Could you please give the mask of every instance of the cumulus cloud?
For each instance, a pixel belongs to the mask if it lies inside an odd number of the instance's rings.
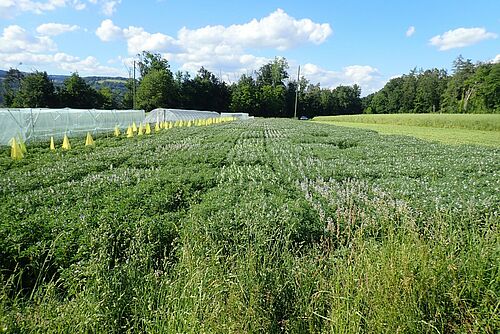
[[[185,27],[179,30],[176,38],[160,33],[149,33],[141,27],[129,27],[121,30],[127,41],[130,53],[135,53],[142,50],[155,51],[165,51],[175,45],[187,51],[203,51],[210,50],[214,52],[227,54],[231,52],[238,51],[248,48],[270,48],[282,51],[307,43],[321,44],[333,33],[329,23],[316,23],[309,19],[302,19],[298,20],[290,16],[281,9],[277,10],[261,20],[254,19],[244,24],[233,25],[226,27],[221,25],[204,27],[197,29],[189,29]],[[96,33],[101,40],[109,41],[107,31],[112,30],[112,36],[119,36],[118,29],[110,20],[104,20]]]
[[[96,31],[96,35],[103,41],[108,42],[110,41],[119,39],[123,37],[123,33],[121,28],[113,24],[112,20],[108,19],[102,21],[100,26],[98,27]]]
[[[77,10],[81,10],[86,7],[84,3],[79,0],[51,0],[43,1],[21,0],[0,0],[0,17],[7,18],[11,18],[23,12],[30,12],[38,14],[42,14],[43,12],[56,10],[56,9],[65,7],[70,6]]]
[[[416,31],[414,26],[410,26],[407,30],[406,32],[406,36],[409,37],[411,37],[415,32]]]
[[[377,69],[368,65],[353,65],[345,67],[340,71],[326,70],[314,64],[309,63],[302,66],[302,75],[311,82],[315,83],[319,82],[323,87],[334,88],[340,85],[351,85],[356,84],[360,86],[362,90],[362,95],[366,95],[374,92],[382,88],[385,82]]]
[[[121,3],[121,0],[117,0],[119,1],[104,1],[102,5],[102,11],[105,15],[110,16],[112,16],[116,10],[117,5]]]
[[[75,25],[62,24],[56,23],[47,23],[41,25],[36,28],[36,30],[39,34],[49,36],[55,36],[67,32],[75,31],[79,29],[79,26]]]
[[[437,35],[433,37],[429,41],[431,45],[436,46],[441,51],[443,51],[455,48],[460,48],[472,45],[484,40],[497,38],[497,34],[491,32],[487,32],[485,28],[458,28],[454,30],[450,30],[446,32],[441,35]]]
[[[46,36],[34,36],[18,25],[12,25],[3,29],[3,33],[0,37],[0,52],[7,54],[14,53],[23,52],[36,53],[50,51],[55,51],[57,47],[53,40]]]
[[[121,2],[121,0],[88,0],[85,2],[82,0],[48,0],[44,1],[22,0],[0,0],[0,17],[5,18],[12,18],[23,12],[29,12],[37,14],[41,14],[48,11],[52,11],[59,8],[70,7],[76,10],[82,10],[86,8],[88,3],[99,6],[101,13],[107,16],[112,16],[116,11],[118,6]]]
[[[302,19],[298,20],[290,16],[281,9],[278,9],[266,17],[259,20],[254,19],[247,23],[238,25],[232,25],[228,27],[220,26],[207,26],[203,28],[191,30],[184,27],[178,32],[178,39],[181,44],[189,48],[200,44],[209,45],[229,45],[238,46],[246,48],[273,48],[281,51],[292,48],[305,43],[321,44],[331,35],[333,31],[328,23],[316,23],[309,19]]]
[[[0,52],[0,62],[5,68],[16,67],[21,63],[28,68],[33,69],[45,68],[49,67],[62,73],[69,73],[78,71],[79,74],[84,75],[101,75],[118,76],[125,75],[124,71],[111,67],[102,65],[95,57],[90,56],[83,59],[79,57],[70,55],[65,53],[45,54],[35,54],[23,52],[21,53],[11,53],[9,54]]]
[[[131,26],[127,28],[119,28],[110,20],[104,20],[96,31],[96,35],[103,41],[110,41],[116,39],[122,39],[126,41],[129,54],[133,55],[143,51],[160,52],[169,60],[182,64],[180,69],[194,72],[202,66],[217,72],[222,69],[230,77],[254,70],[266,63],[269,59],[249,54],[247,49],[266,49],[285,50],[305,44],[322,44],[332,33],[332,29],[328,23],[316,23],[309,19],[296,19],[290,16],[280,8],[265,17],[260,19],[255,19],[243,24],[208,26],[197,29],[189,29],[184,27],[178,31],[177,36],[173,37],[159,32],[151,33],[140,27]]]
[[[61,52],[57,52],[57,45],[48,35],[54,35],[63,31],[70,31],[76,29],[72,26],[48,24],[39,26],[36,31],[47,35],[36,36],[30,33],[23,28],[17,25],[12,25],[5,28],[0,36],[0,68],[18,67],[20,63],[31,70],[51,68],[66,73],[77,71],[83,75],[93,75],[97,74],[106,75],[124,75],[124,71],[115,68],[102,65],[96,58],[91,56],[82,58]]]
[[[88,0],[91,4],[95,5],[99,5],[101,7],[101,11],[104,15],[108,16],[112,16],[116,11],[117,10],[117,6],[121,3],[121,0]]]
[[[160,33],[150,33],[145,31],[142,27],[138,27],[130,26],[129,28],[123,29],[123,35],[127,41],[128,50],[130,54],[134,54],[138,53],[142,51],[162,51],[174,46],[176,45],[174,38],[164,34]]]
[[[491,62],[494,63],[500,63],[500,54],[497,54],[494,59],[493,58]]]

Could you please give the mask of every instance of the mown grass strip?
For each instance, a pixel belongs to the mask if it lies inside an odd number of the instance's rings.
[[[500,131],[500,114],[379,114],[377,115],[352,115],[330,116],[321,116],[313,118],[316,121],[339,122],[357,123],[380,124],[411,126],[438,128],[451,128],[490,131]]]
[[[417,126],[386,124],[376,124],[349,122],[318,121],[316,122],[340,126],[373,130],[384,135],[399,135],[412,136],[421,139],[432,141],[436,141],[447,144],[458,145],[468,144],[473,145],[479,145],[495,147],[500,147],[500,132],[496,131],[488,131],[453,128],[438,128]]]

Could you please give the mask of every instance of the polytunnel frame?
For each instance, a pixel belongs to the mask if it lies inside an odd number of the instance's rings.
[[[33,141],[47,139],[52,136],[56,138],[62,138],[64,134],[71,135],[83,135],[87,132],[97,133],[111,131],[117,126],[121,129],[125,129],[134,122],[139,123],[144,122],[144,110],[120,110],[82,109],[60,108],[49,109],[43,108],[0,108],[0,119],[4,118],[5,125],[0,134],[0,145],[8,145],[10,140],[15,137],[27,141]]]
[[[221,117],[219,113],[214,111],[194,110],[184,109],[162,108],[156,108],[151,111],[145,118],[144,123],[152,123],[168,121],[184,121],[200,119],[219,118]]]

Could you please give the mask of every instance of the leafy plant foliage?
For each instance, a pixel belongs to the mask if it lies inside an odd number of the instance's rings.
[[[259,119],[207,127],[184,127],[134,139],[97,137],[94,149],[74,141],[72,151],[50,152],[47,143],[34,144],[25,160],[11,161],[6,150],[0,152],[0,330],[8,332],[94,332],[219,333],[224,332],[317,333],[402,332],[408,333],[495,332],[500,326],[498,311],[499,281],[499,149],[470,146],[446,146],[401,136],[381,136],[373,132],[291,120]]]

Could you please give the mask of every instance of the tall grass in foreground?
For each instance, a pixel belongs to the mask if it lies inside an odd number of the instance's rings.
[[[455,128],[475,130],[494,131],[500,131],[500,114],[378,114],[376,115],[352,115],[330,116],[322,116],[316,117],[313,119],[319,121],[346,122],[376,124],[386,124],[444,128]]]
[[[307,333],[495,333],[500,327],[500,241],[498,209],[499,165],[500,150],[490,148],[448,147],[401,137],[389,139],[370,132],[347,129],[332,130],[326,125],[277,120],[257,120],[204,129],[184,128],[153,137],[124,141],[113,139],[83,155],[55,155],[41,151],[35,165],[29,160],[4,167],[0,191],[0,262],[2,271],[0,297],[0,331],[15,333],[35,332],[46,333]]]

